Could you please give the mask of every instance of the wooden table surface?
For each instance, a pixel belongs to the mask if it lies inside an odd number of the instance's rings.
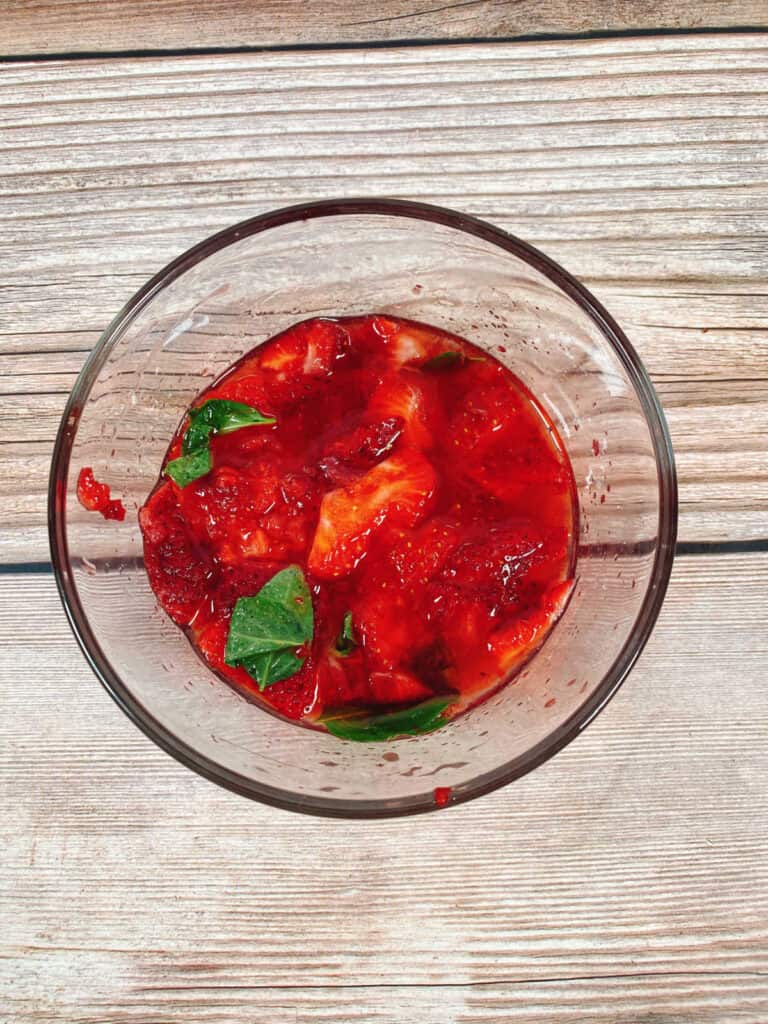
[[[0,1020],[23,1024],[311,1024],[496,1024],[767,1024],[768,1006],[768,31],[766,0],[725,3],[469,2],[420,7],[409,0],[291,4],[29,0],[0,11],[0,311],[0,591],[0,795]],[[469,805],[420,818],[367,824],[311,819],[251,803],[204,782],[159,751],[134,728],[96,683],[68,630],[51,574],[45,527],[46,480],[57,420],[85,356],[120,305],[166,261],[203,237],[249,215],[291,202],[350,194],[397,196],[436,202],[487,218],[540,246],[592,288],[623,325],[649,369],[667,411],[680,474],[680,545],[668,598],[651,642],[619,695],[578,741],[523,780]]]

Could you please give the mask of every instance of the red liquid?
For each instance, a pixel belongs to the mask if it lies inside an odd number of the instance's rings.
[[[275,418],[277,424],[252,426],[212,437],[213,470],[182,489],[163,475],[140,514],[148,576],[158,600],[212,668],[242,692],[290,718],[314,725],[324,710],[351,706],[378,712],[403,708],[441,694],[454,694],[449,716],[478,701],[514,675],[543,641],[571,595],[574,558],[575,490],[570,464],[550,419],[512,372],[468,342],[425,325],[379,316],[302,322],[247,355],[193,403],[215,398],[244,402]],[[301,565],[311,588],[315,617],[314,638],[303,667],[294,675],[260,692],[246,670],[225,665],[224,652],[232,610],[238,597],[251,596],[286,565]],[[348,611],[358,645],[343,659],[333,649]],[[179,457],[186,417],[165,460]],[[428,362],[449,350],[459,357]]]

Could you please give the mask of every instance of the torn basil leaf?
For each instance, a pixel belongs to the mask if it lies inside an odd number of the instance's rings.
[[[274,683],[290,677],[296,673],[303,665],[305,659],[297,656],[293,649],[284,648],[254,655],[242,661],[242,666],[251,677],[257,681],[261,692]]]
[[[352,614],[349,610],[345,615],[340,633],[336,640],[334,647],[335,653],[343,657],[345,657],[359,644],[354,634],[352,620]]]
[[[185,454],[208,444],[213,433],[227,434],[248,426],[261,424],[270,425],[276,422],[275,418],[266,416],[257,409],[240,402],[220,399],[210,399],[198,407],[189,409],[190,425],[185,433],[181,448]]]
[[[166,464],[164,471],[180,487],[184,487],[210,472],[213,466],[210,445],[211,436],[216,433],[229,433],[245,427],[260,424],[272,425],[276,422],[275,418],[266,416],[257,409],[242,403],[227,400],[211,399],[188,411],[189,425],[182,439],[182,455]]]
[[[462,353],[452,350],[448,350],[433,357],[425,361],[421,366],[421,370],[440,370],[449,368],[464,362],[465,357]]]
[[[447,719],[441,717],[444,710],[456,699],[455,695],[435,697],[406,709],[383,714],[370,715],[363,712],[341,712],[337,715],[330,713],[320,719],[330,734],[340,738],[360,742],[384,741],[402,736],[419,735],[431,732],[446,724]]]
[[[238,599],[233,612],[224,657],[225,663],[233,667],[242,666],[258,683],[261,691],[271,684],[294,674],[304,665],[305,657],[297,651],[312,641],[314,629],[314,616],[310,591],[302,570],[297,566],[290,566],[274,575],[256,595]]]
[[[189,453],[171,461],[166,464],[164,471],[180,488],[184,488],[195,480],[207,474],[212,468],[212,456],[209,446]]]

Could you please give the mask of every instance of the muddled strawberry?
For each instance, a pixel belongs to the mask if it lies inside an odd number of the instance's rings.
[[[418,365],[448,350],[458,349],[462,342],[445,332],[430,326],[383,316],[372,317],[372,325],[374,333],[383,344],[383,349],[388,355],[390,364],[396,368],[411,364]]]
[[[261,458],[253,459],[248,470],[224,465],[179,491],[179,500],[186,516],[198,534],[206,537],[220,561],[230,564],[246,559],[288,560],[304,555],[313,534],[319,495],[313,480],[304,471],[286,471],[281,475],[267,456],[260,452]]]
[[[400,584],[405,588],[428,584],[443,567],[455,549],[462,542],[463,532],[461,523],[456,520],[435,516],[416,529],[402,529],[392,538],[387,558],[393,569]]]
[[[91,467],[83,467],[79,472],[76,491],[79,503],[87,510],[98,512],[107,520],[124,521],[126,512],[123,503],[118,499],[111,499],[109,486],[96,480]]]
[[[573,592],[575,581],[571,579],[551,586],[543,595],[539,607],[498,628],[491,636],[489,642],[489,649],[496,658],[499,671],[502,677],[507,675],[529,658],[542,643],[564,611]]]
[[[237,365],[197,400],[195,404],[201,404],[203,399],[217,398],[240,402],[259,409],[266,415],[276,416],[281,410],[278,393],[270,384],[267,374],[258,367],[249,364]],[[267,436],[264,431],[248,431],[246,435],[252,437],[256,434]],[[274,432],[269,435],[274,441]],[[235,439],[236,434],[232,434],[230,438]]]
[[[385,705],[397,705],[417,703],[434,696],[434,691],[421,680],[411,673],[403,671],[380,672],[376,671],[370,674],[370,703]]]
[[[350,432],[332,442],[325,450],[316,463],[327,481],[332,485],[347,484],[391,453],[403,432],[404,420],[397,415],[371,423],[358,425]]]
[[[248,354],[194,402],[216,398],[245,403],[277,421],[216,434],[210,440],[210,468],[184,486],[164,479],[140,513],[149,580],[162,606],[183,627],[210,666],[245,695],[292,720],[314,724],[320,714],[387,715],[423,708],[427,728],[435,726],[429,710],[447,694],[451,714],[490,693],[535,654],[564,610],[573,590],[574,478],[552,422],[527,389],[498,361],[451,333],[384,315],[337,320],[319,319],[296,325]],[[254,596],[290,567],[299,567],[311,589],[314,622],[311,641],[287,652],[301,667],[285,678],[272,679],[264,690],[239,661],[228,665],[225,656],[236,602]],[[180,457],[186,418],[169,450],[168,460]],[[86,500],[103,500],[85,477],[82,491]]]
[[[317,683],[317,710],[337,709],[349,706],[364,707],[371,703],[371,690],[369,669],[362,651],[357,650],[344,657],[327,650],[318,653],[315,668]]]
[[[401,431],[404,443],[424,450],[431,448],[439,436],[435,431],[439,426],[440,410],[434,381],[417,370],[407,368],[394,373],[385,374],[370,396],[367,415],[376,420],[386,420],[395,418],[402,424]]]
[[[213,565],[207,545],[201,538],[193,539],[189,524],[179,505],[174,486],[165,481],[152,494],[139,513],[139,522],[144,538],[144,560],[151,587],[163,608],[178,625],[187,626],[193,619],[199,606],[207,600],[207,586]]]
[[[387,520],[390,524],[412,527],[427,514],[435,494],[437,480],[430,463],[415,450],[391,456],[348,485],[325,493],[321,503],[318,523],[307,563],[310,573],[321,578],[341,577],[354,570],[366,553],[376,530]]]
[[[259,360],[261,368],[272,373],[287,376],[329,376],[336,360],[343,356],[349,345],[349,337],[342,325],[330,320],[317,319],[304,322],[278,336],[261,349]]]
[[[383,580],[378,586],[364,588],[352,601],[355,627],[370,666],[379,669],[393,670],[396,666],[406,662],[413,648],[414,624],[412,607],[408,597]]]
[[[311,720],[320,710],[319,699],[318,676],[313,663],[310,657],[294,676],[276,682],[268,688],[268,703],[277,711],[289,719],[298,720],[304,719]]]

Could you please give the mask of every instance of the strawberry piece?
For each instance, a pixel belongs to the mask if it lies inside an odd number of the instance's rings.
[[[91,467],[83,467],[79,473],[77,483],[77,497],[81,505],[88,511],[101,511],[106,505],[110,499],[110,490],[107,484],[96,481]]]
[[[434,383],[416,370],[406,369],[386,375],[370,396],[368,411],[371,418],[384,419],[396,417],[403,423],[402,434],[405,443],[421,449],[429,449],[433,443],[432,429],[437,425],[439,411]]]
[[[426,585],[439,572],[462,539],[462,530],[459,523],[436,517],[425,523],[413,532],[404,532],[400,540],[393,545],[388,556],[402,585],[408,587]]]
[[[432,598],[430,616],[437,620],[445,618],[453,625],[453,619],[465,602],[477,600],[483,604],[491,616],[507,613],[518,605],[521,588],[528,578],[530,572],[548,552],[544,535],[536,526],[523,522],[490,528],[465,541],[450,553],[439,574],[430,584],[429,593]]]
[[[150,497],[139,513],[139,522],[144,541],[144,562],[151,586],[161,605],[176,623],[183,626],[191,622],[204,598],[211,565],[207,552],[191,540],[186,521],[179,507],[174,486],[168,482],[161,485]]]
[[[551,587],[546,591],[538,608],[493,632],[489,642],[489,649],[496,657],[501,674],[506,675],[519,666],[540,647],[551,630],[566,608],[575,587],[575,579],[570,579]]]
[[[208,537],[219,559],[231,564],[242,558],[285,560],[303,555],[310,541],[319,498],[315,484],[307,474],[299,472],[279,474],[279,467],[265,455],[262,459],[251,461],[249,472],[228,466],[221,467],[180,491],[180,501],[185,514],[198,532]]]
[[[561,522],[569,517],[568,503],[572,481],[565,457],[559,456],[544,420],[532,418],[520,404],[520,397],[498,371],[483,364],[472,364],[466,376],[474,375],[475,381],[452,417],[447,430],[447,442],[450,448],[465,451],[472,456],[463,463],[463,473],[470,486],[514,509],[536,507],[540,518],[551,523]]]
[[[487,446],[477,462],[467,468],[468,474],[480,487],[507,504],[525,499],[528,504],[536,500],[532,492],[540,492],[542,497],[562,495],[568,492],[570,481],[569,471],[554,453],[541,454],[541,441],[526,444],[526,438],[519,437],[515,450],[511,451],[509,446],[503,442]]]
[[[370,687],[362,651],[356,650],[343,658],[329,653],[315,664],[318,684],[318,709],[331,709],[349,706],[364,706],[370,701]]]
[[[393,455],[347,486],[330,491],[322,499],[319,519],[308,561],[309,570],[320,578],[335,578],[351,572],[367,552],[374,532],[386,521],[396,525],[412,527],[426,515],[430,508],[436,488],[436,476],[429,462],[415,450]]]
[[[295,556],[304,556],[312,540],[320,501],[320,495],[316,480],[308,473],[298,470],[284,474],[280,482],[279,499],[262,517],[262,525],[269,541],[271,551],[276,552],[276,557],[287,560]]]
[[[419,364],[446,350],[445,336],[441,331],[407,321],[394,321],[382,316],[375,316],[372,322],[373,329],[384,341],[394,367],[398,368],[410,363]]]
[[[255,368],[252,360],[248,359],[241,365],[237,365],[212,389],[205,394],[206,399],[223,399],[241,402],[257,409],[266,415],[275,416],[279,411],[274,401],[268,375]],[[274,438],[274,431],[265,431],[262,426],[260,432]]]
[[[224,655],[229,628],[229,614],[220,614],[213,618],[209,618],[205,625],[195,623],[195,641],[200,651],[210,666],[218,671],[228,671],[224,661]]]
[[[125,519],[126,511],[120,499],[111,499],[109,486],[96,480],[90,467],[83,467],[78,476],[76,493],[79,502],[86,510],[99,512],[105,519],[121,521]]]
[[[506,451],[507,456],[519,446],[520,418],[519,413],[519,398],[506,381],[487,371],[484,364],[472,363],[463,373],[468,388],[461,401],[453,412],[447,431],[448,445],[471,453],[476,458],[481,457],[491,447]]]
[[[389,586],[361,586],[361,594],[353,603],[353,618],[356,634],[359,638],[368,662],[375,668],[391,670],[403,662],[412,653],[415,618],[413,610],[406,596]]]
[[[527,626],[535,627],[531,650],[548,628],[546,614],[540,621],[536,618],[542,603],[542,585],[546,586],[566,556],[567,534],[563,536],[560,550],[556,549],[549,535],[532,525],[524,523],[495,527],[465,542],[453,551],[440,571],[427,586],[425,603],[428,628],[439,630],[449,653],[449,667],[444,676],[450,685],[468,693],[483,689],[508,671],[506,664],[500,664],[498,652],[489,645],[492,637],[503,638],[506,626],[499,627],[499,622],[509,622],[514,615],[512,630],[520,623],[522,644]],[[529,613],[523,610],[533,607],[533,619],[528,623]],[[547,592],[546,603],[555,597]]]
[[[450,687],[466,693],[481,690],[496,679],[498,672],[494,658],[487,652],[487,639],[494,625],[494,621],[486,604],[482,601],[469,595],[457,600],[458,590],[438,606],[442,614],[437,621],[442,630],[447,656],[443,677]]]
[[[464,655],[470,658],[473,664],[481,651],[485,640],[493,624],[493,620],[485,603],[480,599],[466,594],[461,599],[452,601],[448,600],[441,610],[440,622],[445,628],[445,640],[453,659]]]
[[[318,691],[312,658],[308,657],[301,669],[292,676],[271,685],[260,695],[262,699],[285,717],[296,720],[314,715],[317,711]]]
[[[261,517],[270,504],[279,496],[279,476],[267,467],[257,477],[228,466],[221,466],[179,491],[179,499],[182,509],[198,535],[207,536],[219,558],[229,562],[240,556],[246,556],[251,533],[259,529]]]
[[[261,353],[259,361],[262,368],[277,374],[288,376],[306,375],[311,376],[329,376],[336,360],[346,352],[349,346],[349,337],[341,325],[328,320],[312,319],[297,325],[267,344]]]
[[[335,441],[317,462],[323,474],[331,484],[347,484],[371,467],[382,460],[393,448],[402,434],[404,422],[400,417],[394,416],[376,423],[360,425],[350,433]]]
[[[386,672],[377,671],[370,674],[370,693],[369,698],[373,703],[385,705],[409,704],[420,702],[434,696],[434,691],[415,676],[402,670]]]
[[[274,415],[281,425],[287,413],[300,409],[304,403],[325,392],[328,379],[334,371],[338,361],[350,351],[350,341],[347,331],[340,325],[330,321],[312,320],[298,325],[273,339],[247,357],[210,392],[211,397],[227,398],[254,406],[267,415]]]
[[[110,520],[122,521],[125,519],[126,511],[124,506],[119,499],[109,500],[102,512],[103,519]]]

